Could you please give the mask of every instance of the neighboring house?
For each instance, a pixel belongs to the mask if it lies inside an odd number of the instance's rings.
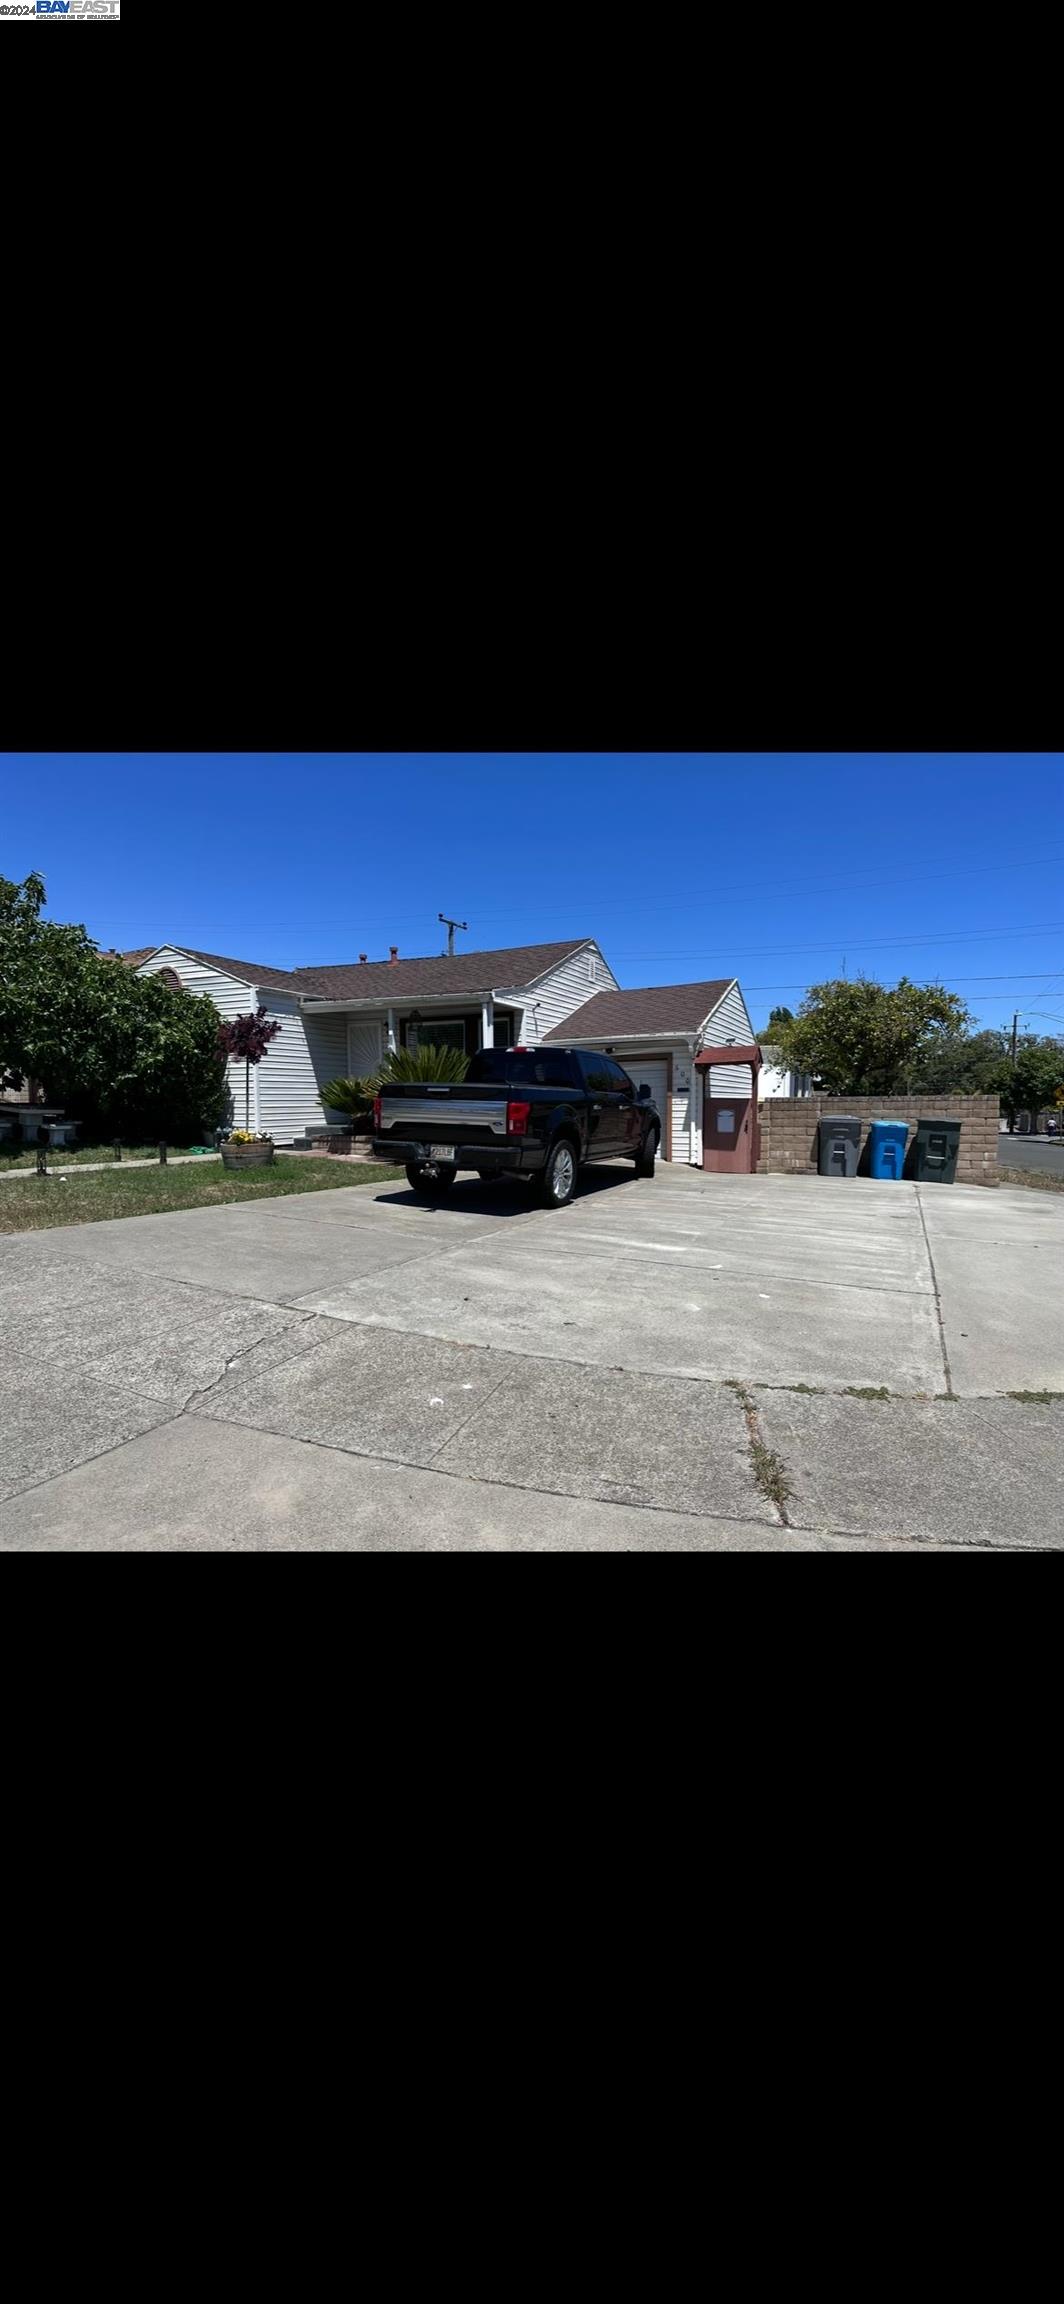
[[[392,946],[391,959],[287,970],[168,944],[121,955],[140,974],[165,973],[170,981],[191,992],[209,995],[227,1020],[262,1004],[283,1028],[251,1075],[251,1125],[287,1145],[323,1126],[320,1087],[338,1076],[371,1074],[387,1050],[433,1040],[474,1052],[482,1046],[535,1045],[602,986],[616,988],[616,981],[595,939],[586,938],[478,953],[462,952],[402,961]],[[244,1065],[236,1060],[228,1068],[238,1122],[243,1124]]]
[[[664,1123],[660,1157],[694,1165],[751,1170],[756,1162],[756,1114],[751,1082],[758,1060],[752,1025],[737,980],[727,979],[691,984],[601,991],[543,1037],[612,1054],[638,1085],[649,1084]],[[709,1062],[702,1051],[720,1051],[729,1044],[746,1053],[746,1062]]]
[[[761,1042],[762,1068],[758,1076],[758,1101],[771,1097],[793,1097],[806,1096],[812,1093],[812,1076],[780,1066],[778,1047]]]

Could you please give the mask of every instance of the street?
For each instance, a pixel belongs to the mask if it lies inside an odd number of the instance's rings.
[[[1047,1171],[1064,1177],[1064,1143],[1058,1138],[1012,1135],[1003,1132],[999,1138],[999,1162],[1002,1168],[1016,1168]]]

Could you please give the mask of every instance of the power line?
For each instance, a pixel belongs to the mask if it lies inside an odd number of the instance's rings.
[[[1040,982],[1042,978],[1038,972],[1018,975],[1006,974],[960,977],[951,974],[951,983],[961,984],[996,983],[1020,983],[1024,984]],[[783,983],[775,981],[764,985],[746,985],[744,989],[751,992],[768,992],[778,990],[806,990],[810,979],[797,982]]]
[[[908,935],[886,938],[852,939],[852,948],[860,952],[882,949],[910,948],[919,945],[939,946],[947,942],[986,940],[1018,940],[1025,937],[1064,934],[1064,924],[1049,923],[1021,930],[1005,927],[975,931],[949,931],[928,935]],[[763,958],[839,951],[841,939],[838,934],[829,941],[818,945],[800,946],[730,948],[730,958]],[[614,958],[622,962],[633,961],[641,963],[678,959],[705,959],[704,945],[666,951],[642,950],[637,954],[615,953]],[[277,927],[263,932],[262,940],[283,932]],[[566,938],[547,938],[545,942],[566,942]],[[256,940],[260,933],[258,929],[248,932]],[[328,965],[337,963],[317,962],[306,965]],[[847,933],[847,949],[851,949],[851,937]],[[429,957],[433,955],[421,954],[410,957]],[[1043,972],[1052,976],[1060,971]],[[241,940],[248,940],[240,930]],[[306,933],[303,929],[291,933]]]
[[[862,885],[887,886],[893,889],[976,876],[1001,875],[1004,866],[1000,859],[992,865],[948,867],[944,870],[918,874],[904,873],[848,874],[818,881],[803,879],[802,892]],[[379,915],[362,915],[359,933],[378,932],[384,935],[395,928],[421,927],[427,916],[425,912],[402,916],[384,911]],[[730,895],[749,896],[749,885],[735,883],[715,888],[713,897],[705,901],[704,910],[716,911],[721,898]],[[629,908],[626,899],[595,898],[599,917],[622,909],[627,917]],[[274,922],[267,933],[303,933],[303,922]],[[480,916],[480,926],[508,925],[511,915],[485,913]],[[1040,851],[1040,860],[1044,865],[1064,860],[1064,851]],[[319,921],[317,925],[342,930],[350,929],[350,915],[335,922]],[[696,900],[688,909],[696,911],[700,908]]]

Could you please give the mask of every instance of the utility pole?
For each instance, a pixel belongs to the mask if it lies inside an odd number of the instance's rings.
[[[1018,1012],[1015,1012],[1013,1019],[1011,1041],[1011,1061],[1014,1067],[1016,1063],[1017,1041]]]
[[[438,918],[441,923],[448,927],[448,956],[454,956],[454,936],[456,928],[466,933],[469,925],[463,921],[453,920],[439,913]]]

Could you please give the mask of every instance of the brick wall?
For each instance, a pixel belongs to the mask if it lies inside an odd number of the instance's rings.
[[[816,1173],[818,1164],[818,1123],[821,1115],[845,1114],[861,1120],[861,1141],[858,1172],[867,1175],[869,1126],[873,1119],[905,1120],[909,1127],[905,1174],[911,1175],[917,1119],[928,1117],[961,1121],[956,1182],[997,1184],[998,1178],[999,1097],[833,1097],[815,1094],[802,1099],[768,1098],[759,1106],[760,1146],[758,1173]]]

